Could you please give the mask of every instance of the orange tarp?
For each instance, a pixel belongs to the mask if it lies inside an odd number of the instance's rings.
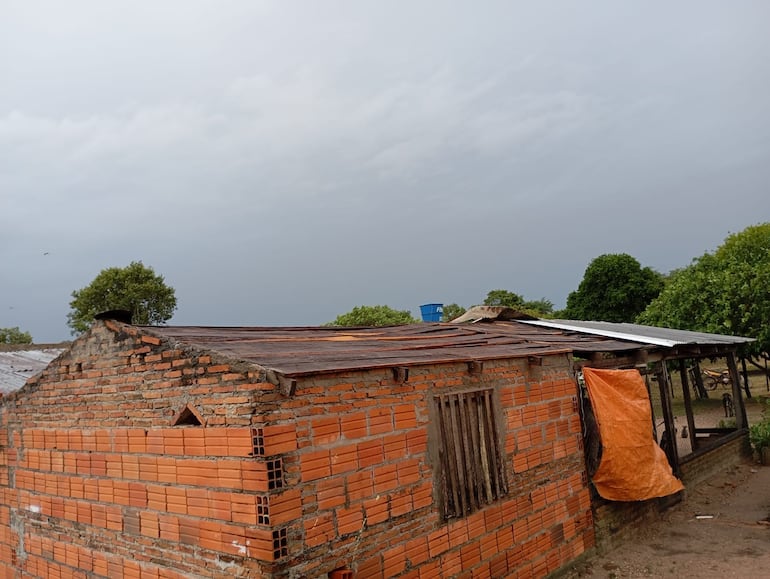
[[[652,420],[649,396],[643,379],[637,370],[604,370],[584,368],[583,373],[588,392],[599,429],[602,446],[601,462],[592,480],[599,494],[605,499],[617,501],[637,501],[670,495],[684,489],[683,485],[673,474],[665,454],[652,437]]]

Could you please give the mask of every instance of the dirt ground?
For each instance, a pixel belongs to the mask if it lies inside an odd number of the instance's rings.
[[[562,576],[569,579],[614,579],[626,577],[715,578],[770,578],[770,466],[762,466],[747,460],[733,467],[725,470],[693,489],[688,489],[685,500],[661,515],[659,520],[632,530],[609,552],[594,556],[579,563]]]

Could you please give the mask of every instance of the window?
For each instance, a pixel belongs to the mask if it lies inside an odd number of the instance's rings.
[[[441,467],[441,481],[444,515],[447,519],[466,515],[498,499],[507,492],[503,466],[496,432],[492,389],[477,390],[434,395],[434,403],[438,420],[439,455]]]

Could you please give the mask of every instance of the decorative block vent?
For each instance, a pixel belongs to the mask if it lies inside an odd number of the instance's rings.
[[[265,456],[264,435],[262,428],[251,428],[253,450],[252,454],[255,456]]]
[[[281,457],[266,461],[268,482],[268,489],[271,490],[283,488],[283,470]]]
[[[188,404],[176,414],[172,421],[172,426],[201,426],[204,422],[204,420],[199,412],[192,405]]]
[[[274,559],[278,559],[288,555],[288,544],[287,531],[286,527],[272,532],[273,540]]]
[[[257,519],[257,524],[262,525],[270,525],[269,516],[269,497],[257,495],[256,497]]]

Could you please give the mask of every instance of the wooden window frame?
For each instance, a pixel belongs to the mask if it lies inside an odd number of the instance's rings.
[[[465,516],[497,501],[507,493],[504,464],[496,425],[494,389],[486,388],[435,394],[433,398],[437,419],[441,490],[444,519],[450,519]]]

